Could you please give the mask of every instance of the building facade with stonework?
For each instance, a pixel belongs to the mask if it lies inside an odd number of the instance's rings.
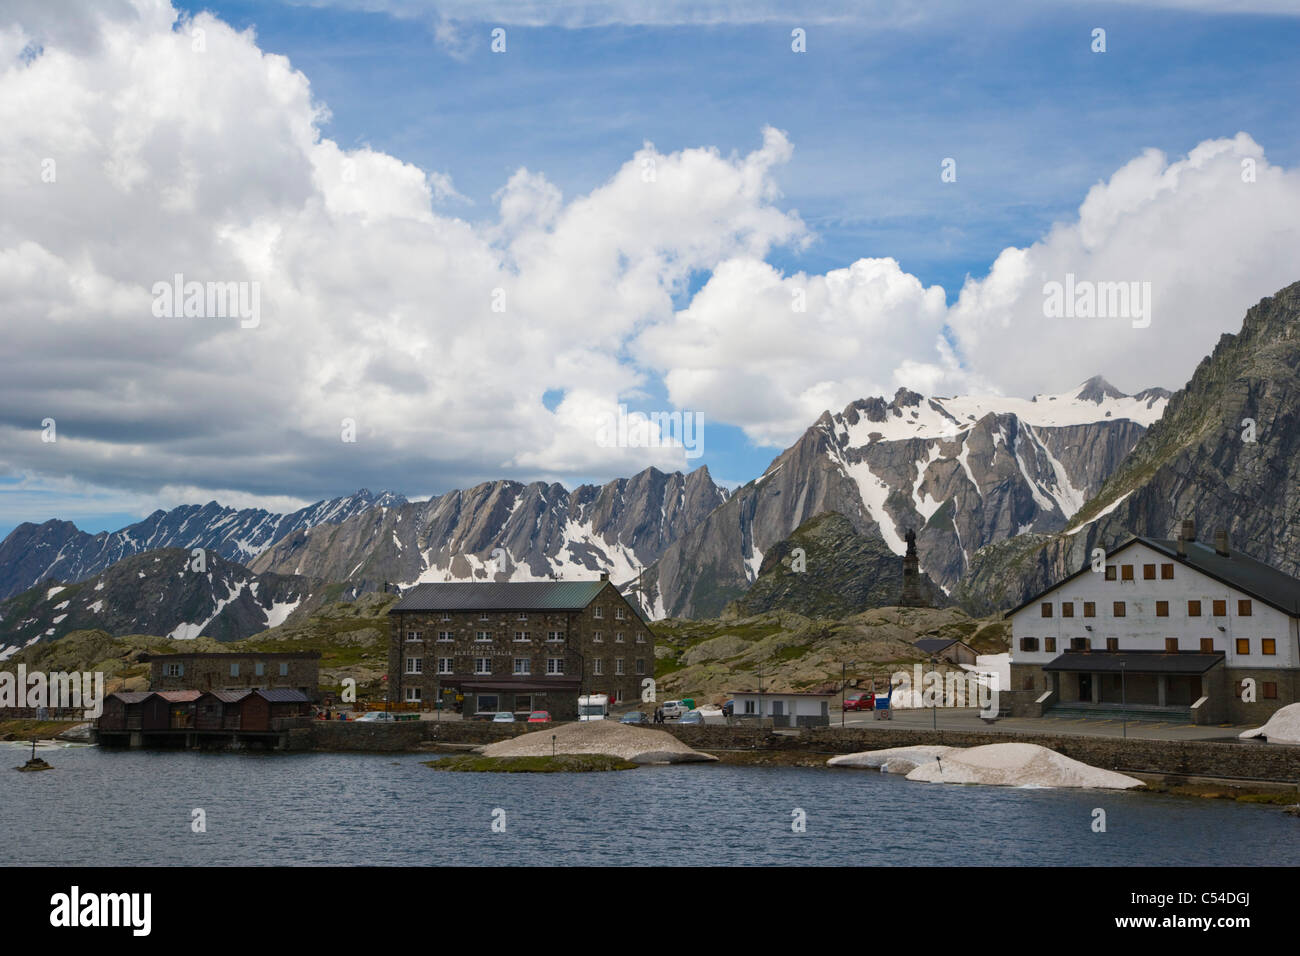
[[[444,709],[457,709],[467,718],[508,710],[521,717],[534,710],[547,710],[555,720],[575,719],[580,694],[607,694],[612,703],[640,700],[644,681],[654,675],[654,635],[635,607],[603,575],[600,580],[508,583],[436,583],[416,585],[390,610],[389,691],[393,699],[432,707],[440,697]]]
[[[244,652],[220,653],[187,653],[145,656],[151,668],[150,687],[151,691],[169,691],[192,690],[207,692],[288,689],[300,691],[313,701],[318,697],[320,652],[300,652],[278,653]]]
[[[1185,522],[1177,540],[1132,537],[1098,561],[1040,593],[1006,615],[1012,622],[1011,679],[1017,709],[1032,716],[1054,709],[1105,714],[1128,710],[1198,723],[1263,724],[1275,710],[1300,700],[1300,581],[1229,547],[1226,535],[1218,534],[1212,546],[1196,540],[1194,523]]]

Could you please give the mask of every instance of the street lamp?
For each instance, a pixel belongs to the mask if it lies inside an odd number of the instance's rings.
[[[937,695],[932,695],[932,728],[937,731]],[[938,662],[936,657],[932,656],[930,659],[931,673],[936,674],[935,668]]]
[[[1126,661],[1120,661],[1121,670],[1122,692],[1122,736],[1126,738],[1127,721],[1126,706]]]
[[[845,718],[844,705],[846,682],[846,662],[842,662],[841,702],[841,728],[844,729],[845,723]],[[847,663],[854,663],[856,667],[856,661]]]

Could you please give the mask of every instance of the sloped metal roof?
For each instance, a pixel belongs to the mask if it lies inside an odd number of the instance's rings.
[[[1220,653],[1169,653],[1157,651],[1146,651],[1108,652],[1092,651],[1064,653],[1042,667],[1044,671],[1117,673],[1122,670],[1131,673],[1202,674],[1226,658]]]
[[[265,690],[257,690],[252,692],[271,702],[289,702],[294,703],[309,702],[309,698],[301,691],[294,689],[269,689]]]
[[[119,691],[106,696],[116,698],[127,704],[131,704],[138,703],[151,696],[153,692],[149,691],[137,691],[133,692]]]
[[[194,701],[202,696],[202,692],[197,690],[179,690],[175,691],[158,691],[152,692],[168,701],[177,703]]]
[[[207,692],[212,696],[216,697],[224,703],[234,703],[241,700],[252,692],[248,690],[228,691],[213,691]]]
[[[503,583],[427,583],[414,586],[390,609],[389,613],[408,611],[465,611],[534,610],[575,611],[585,609],[609,582],[604,580],[590,581],[554,581]]]

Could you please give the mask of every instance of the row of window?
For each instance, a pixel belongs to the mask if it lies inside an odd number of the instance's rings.
[[[177,663],[167,663],[164,672],[167,677],[178,677],[183,676],[184,670],[183,664]],[[230,662],[229,667],[229,676],[234,677],[240,676],[240,662]],[[254,662],[254,675],[263,677],[265,673],[265,662]],[[289,666],[287,662],[280,662],[278,666],[279,676],[288,676]]]
[[[513,675],[531,675],[532,658],[513,658]],[[492,671],[492,658],[483,657],[474,659],[474,674],[479,675],[490,675]],[[409,656],[406,660],[405,673],[409,675],[418,675],[423,673],[423,658]],[[546,674],[563,676],[564,672],[564,658],[547,658],[546,663]],[[454,673],[454,658],[437,658],[437,674],[442,675],[450,675]],[[601,659],[592,659],[592,674],[603,675],[605,662]],[[624,658],[615,658],[614,663],[614,674],[621,675],[626,674]],[[644,675],[646,671],[646,663],[644,658],[637,658],[634,663],[636,675]]]
[[[1203,602],[1199,600],[1187,600],[1187,617],[1201,617],[1203,613]],[[1217,599],[1212,601],[1212,617],[1227,617],[1227,600]],[[1237,616],[1242,617],[1251,617],[1253,610],[1252,601],[1248,599],[1238,599]],[[1170,602],[1166,600],[1156,600],[1155,607],[1157,617],[1169,617]],[[1074,601],[1061,601],[1061,618],[1074,618]],[[1126,601],[1113,601],[1112,617],[1126,617]],[[1084,601],[1081,615],[1086,618],[1096,617],[1096,602]],[[1041,603],[1041,618],[1050,618],[1054,617],[1054,603],[1049,601]]]
[[[547,643],[562,643],[565,639],[565,631],[548,631],[546,639]],[[497,635],[490,631],[476,631],[475,642],[490,643]],[[513,642],[524,643],[533,640],[531,631],[514,631]],[[406,638],[407,642],[423,642],[423,630],[408,630]],[[437,631],[437,641],[445,643],[454,642],[455,637],[452,631]],[[594,643],[604,643],[604,631],[594,631],[591,638]],[[626,643],[625,632],[619,631],[614,634],[614,643]],[[637,632],[635,643],[642,644],[646,643],[644,633]]]
[[[614,612],[614,619],[619,620],[627,619],[626,609],[622,607],[615,607]],[[593,616],[597,619],[604,619],[604,607],[598,606],[593,609]],[[485,611],[479,613],[478,620],[483,621],[491,621],[491,614]],[[444,612],[440,616],[441,622],[451,622],[453,618],[452,614]],[[518,612],[515,620],[526,621],[530,618],[527,612]]]
[[[1125,581],[1135,581],[1135,566],[1130,564],[1124,565],[1106,565],[1105,570],[1105,580],[1110,581],[1120,580]],[[1174,580],[1174,563],[1161,563],[1159,567],[1159,576],[1161,580]],[[1153,563],[1143,564],[1143,580],[1157,580],[1157,565]]]
[[[1092,649],[1092,639],[1087,637],[1069,638],[1071,651],[1086,651]],[[1020,642],[1020,650],[1028,652],[1037,652],[1039,648],[1039,637],[1021,637]],[[1247,655],[1251,654],[1251,640],[1247,638],[1236,638],[1235,643],[1236,655]],[[1265,638],[1260,641],[1262,655],[1271,656],[1276,654],[1276,640],[1272,638]],[[1200,653],[1214,653],[1214,638],[1199,638],[1199,649]],[[1057,640],[1054,636],[1042,638],[1043,652],[1054,653],[1057,649]],[[1165,638],[1165,651],[1171,653],[1179,652],[1179,639],[1175,637]],[[1106,651],[1119,651],[1119,637],[1107,637],[1106,642]]]

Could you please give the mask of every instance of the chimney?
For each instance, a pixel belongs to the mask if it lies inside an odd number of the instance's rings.
[[[1214,540],[1216,553],[1221,556],[1226,557],[1230,556],[1228,531],[1220,527],[1215,533]]]
[[[604,581],[609,581],[609,576],[608,572],[601,572],[598,580]]]
[[[1181,539],[1191,543],[1196,540],[1195,520],[1191,518],[1182,519]]]

